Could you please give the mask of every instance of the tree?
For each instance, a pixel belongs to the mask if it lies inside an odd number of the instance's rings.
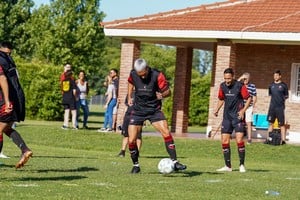
[[[30,11],[34,4],[32,0],[2,0],[0,6],[0,40],[4,40],[12,42],[14,46],[18,46],[16,45],[19,44],[19,39],[21,35],[25,33],[24,26],[27,21],[31,16],[31,12]]]
[[[94,75],[99,73],[99,69],[103,66],[103,56],[105,51],[104,47],[105,43],[103,29],[98,25],[104,16],[103,12],[99,12],[99,4],[100,0],[56,0],[51,2],[50,5],[44,5],[33,11],[32,16],[26,25],[26,33],[21,37],[20,48],[22,52],[21,55],[22,57],[30,60],[35,59],[61,66],[66,63],[71,63],[75,72],[79,72],[79,69],[84,69],[88,75]],[[89,79],[92,85],[94,80]]]

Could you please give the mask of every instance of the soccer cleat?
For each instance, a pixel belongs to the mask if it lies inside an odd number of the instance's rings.
[[[239,167],[239,171],[242,173],[245,173],[246,171],[245,166],[244,165],[240,165]]]
[[[0,158],[6,158],[4,159],[11,158],[7,156],[1,152],[0,154]]]
[[[30,157],[32,157],[33,153],[33,152],[29,150],[24,153],[22,155],[20,160],[15,166],[17,169],[22,167],[26,164]]]
[[[225,166],[221,168],[216,170],[218,172],[231,172],[232,170],[233,169],[227,166]]]
[[[174,171],[184,170],[188,167],[186,165],[182,164],[177,161],[177,162],[174,163]]]
[[[247,144],[251,144],[252,142],[251,138],[250,140],[249,138],[247,141]]]
[[[119,154],[116,156],[121,157],[125,157],[125,150],[121,150]]]
[[[63,125],[61,128],[65,130],[69,129],[68,128],[67,126]]]
[[[281,141],[281,145],[285,145],[287,143],[285,141]]]
[[[133,166],[132,170],[131,171],[132,174],[136,174],[140,172],[140,167],[138,166]]]

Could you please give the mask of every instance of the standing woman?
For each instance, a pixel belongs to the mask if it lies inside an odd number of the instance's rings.
[[[78,122],[80,111],[80,107],[83,111],[83,127],[84,129],[88,129],[87,123],[89,112],[89,110],[87,98],[89,91],[89,86],[87,81],[86,78],[84,70],[80,70],[79,74],[78,79],[76,82],[78,93],[79,91],[78,97],[79,95],[79,99],[77,102],[77,122]]]
[[[107,90],[105,94],[106,95],[106,99],[104,107],[106,110],[105,114],[104,127],[97,131],[103,131],[107,132],[108,131],[112,131],[113,121],[113,110],[117,103],[116,89],[113,83],[112,78],[113,77],[107,76],[106,81],[107,79]]]

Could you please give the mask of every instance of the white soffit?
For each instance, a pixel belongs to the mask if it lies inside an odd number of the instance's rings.
[[[300,42],[300,33],[285,33],[263,32],[248,32],[226,31],[204,31],[182,30],[147,30],[125,29],[110,29],[104,28],[104,32],[106,36],[127,37],[136,37],[140,38],[142,37],[161,38],[196,39],[222,39],[245,40],[264,40],[277,41],[296,42]]]

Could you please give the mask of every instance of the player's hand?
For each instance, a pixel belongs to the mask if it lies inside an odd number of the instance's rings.
[[[162,93],[158,92],[156,92],[156,96],[158,100],[164,99],[163,98]]]
[[[5,104],[5,110],[3,110],[7,113],[8,113],[12,112],[13,108],[13,105],[9,102]]]
[[[214,114],[215,117],[219,116],[218,115],[218,111],[215,111]]]
[[[244,112],[243,111],[239,111],[238,114],[238,119],[243,120],[244,118]]]

